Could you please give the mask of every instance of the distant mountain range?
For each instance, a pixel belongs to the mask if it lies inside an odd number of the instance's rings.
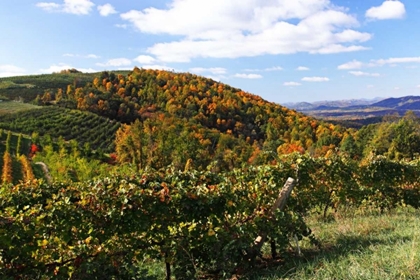
[[[385,99],[380,97],[372,99],[361,99],[339,100],[335,100],[333,101],[329,100],[312,102],[312,103],[307,102],[287,103],[282,104],[290,109],[294,109],[298,111],[320,110],[331,108],[343,108],[347,107],[356,106],[370,105]]]
[[[322,101],[310,103],[308,102],[290,103],[282,104],[287,107],[314,117],[331,121],[351,121],[356,126],[381,121],[382,117],[386,115],[396,115],[403,116],[409,109],[419,116],[420,116],[420,96],[403,96],[405,97],[391,98],[360,99],[329,101]]]

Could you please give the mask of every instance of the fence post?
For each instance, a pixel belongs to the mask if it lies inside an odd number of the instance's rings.
[[[274,214],[277,209],[283,210],[286,204],[286,201],[294,187],[296,183],[296,180],[290,177],[289,177],[286,182],[279,194],[279,195],[271,209],[269,213],[269,220],[271,220]],[[260,251],[262,246],[265,242],[267,238],[267,234],[266,232],[262,232],[254,241],[253,248],[252,246],[252,251],[255,255],[256,254]]]

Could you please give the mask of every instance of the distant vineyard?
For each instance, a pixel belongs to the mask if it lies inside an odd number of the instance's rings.
[[[85,85],[86,83],[91,81],[99,73],[55,73],[53,74],[49,74],[11,77],[0,78],[0,95],[11,100],[22,99],[26,102],[29,102],[35,99],[38,95],[42,95],[46,91],[52,90],[55,91],[59,88],[64,89],[70,84],[77,86]],[[117,71],[117,73],[127,74],[128,71]]]
[[[113,151],[114,145],[114,136],[120,125],[120,123],[96,115],[91,113],[55,107],[47,107],[43,109],[31,110],[3,116],[0,117],[0,128],[22,133],[29,134],[36,132],[41,136],[48,134],[53,138],[57,138],[61,136],[66,140],[76,140],[82,146],[89,142],[91,149],[101,149],[107,152]]]

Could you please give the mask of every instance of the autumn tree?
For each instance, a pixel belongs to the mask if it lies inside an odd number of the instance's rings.
[[[350,157],[353,158],[358,155],[359,155],[359,151],[354,138],[351,134],[347,134],[343,139],[340,145],[340,152],[342,152],[346,154]]]
[[[416,117],[409,113],[408,112],[393,128],[394,132],[394,136],[391,143],[390,152],[397,159],[406,158],[413,159],[416,154],[420,153],[420,126],[418,122]]]
[[[133,124],[129,125],[124,124],[118,131],[117,130],[115,144],[116,148],[117,158],[120,163],[124,163],[128,162],[132,164],[137,170],[142,170],[145,166],[145,142],[143,130],[143,124],[137,119]]]
[[[13,179],[12,170],[12,157],[10,153],[6,151],[4,154],[3,159],[2,178],[2,183],[12,183]]]
[[[22,166],[22,173],[24,181],[30,181],[35,179],[35,175],[34,175],[32,167],[30,162],[26,156],[25,155],[21,155],[19,158],[19,160]]]

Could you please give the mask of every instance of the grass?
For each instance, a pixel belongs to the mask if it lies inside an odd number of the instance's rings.
[[[315,235],[323,245],[321,249],[316,248],[308,243],[301,242],[303,256],[297,256],[293,253],[285,255],[283,259],[278,261],[270,261],[259,269],[239,279],[267,280],[282,279],[391,279],[420,279],[420,211],[407,208],[403,208],[389,213],[380,215],[376,213],[361,214],[350,217],[339,217],[329,222],[321,221],[312,216],[309,222]]]
[[[29,110],[43,108],[40,106],[38,106],[26,103],[11,101],[2,101],[4,102],[0,102],[0,115],[10,114]]]

